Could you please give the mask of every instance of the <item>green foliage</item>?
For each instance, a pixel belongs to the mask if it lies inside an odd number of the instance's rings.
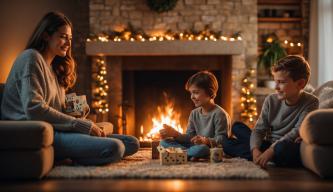
[[[172,10],[175,6],[176,5],[178,0],[147,0],[147,3],[151,10],[155,11],[159,13],[160,13]]]
[[[270,72],[271,67],[281,58],[282,58],[288,55],[285,49],[282,45],[278,38],[275,34],[271,34],[266,37],[267,38],[263,37],[264,41],[262,44],[262,53],[259,57],[258,67],[267,71],[268,72]]]

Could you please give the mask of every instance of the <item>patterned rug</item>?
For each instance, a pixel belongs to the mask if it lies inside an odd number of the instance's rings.
[[[159,160],[151,160],[151,150],[143,149],[134,155],[126,158],[120,162],[104,166],[57,166],[51,170],[47,177],[50,178],[75,179],[80,178],[132,178],[143,179],[147,178],[152,179],[152,178],[165,179],[219,179],[265,179],[269,178],[269,174],[264,170],[253,163],[244,159],[236,158],[225,159],[220,163],[198,162],[188,162],[187,164],[179,165],[160,165]]]

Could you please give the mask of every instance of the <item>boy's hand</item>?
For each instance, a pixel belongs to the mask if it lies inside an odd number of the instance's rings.
[[[254,148],[252,151],[253,162],[257,164],[259,156],[263,153],[257,148]]]
[[[266,168],[267,166],[267,162],[271,160],[272,159],[274,155],[274,151],[272,147],[269,147],[265,152],[261,154],[257,160],[257,163],[255,163],[259,165],[263,168]]]
[[[162,140],[163,139],[170,137],[174,137],[175,138],[179,136],[181,134],[172,127],[168,125],[164,124],[163,125],[163,130],[162,128],[159,132],[161,136]]]
[[[203,136],[197,135],[195,136],[191,139],[191,142],[197,145],[201,144],[205,144],[209,146],[210,146],[210,142],[208,138]]]

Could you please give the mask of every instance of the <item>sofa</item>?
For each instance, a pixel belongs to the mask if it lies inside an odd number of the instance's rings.
[[[52,144],[53,142],[53,128],[51,124],[41,121],[10,121],[0,120],[0,179],[39,179],[46,175],[50,171],[53,166],[54,160],[54,152]],[[4,85],[0,83],[0,100],[1,102]],[[0,107],[0,114],[6,112],[1,110],[1,105]]]
[[[300,129],[300,135],[302,139],[301,148],[301,155],[302,161],[304,166],[323,178],[333,178],[333,111],[333,80],[325,83],[316,89],[312,93],[319,98],[319,109],[312,112],[308,114],[302,123]]]

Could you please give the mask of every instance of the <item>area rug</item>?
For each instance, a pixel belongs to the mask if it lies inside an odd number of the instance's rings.
[[[239,158],[232,158],[228,159],[226,158],[220,163],[198,162],[188,162],[187,164],[179,165],[160,165],[159,160],[151,160],[151,150],[143,149],[134,155],[126,158],[120,162],[104,166],[57,166],[51,170],[47,177],[50,178],[75,179],[80,178],[126,178],[147,179],[145,178],[154,179],[229,179],[264,179],[269,178],[269,174],[264,170],[259,167],[252,162]]]

